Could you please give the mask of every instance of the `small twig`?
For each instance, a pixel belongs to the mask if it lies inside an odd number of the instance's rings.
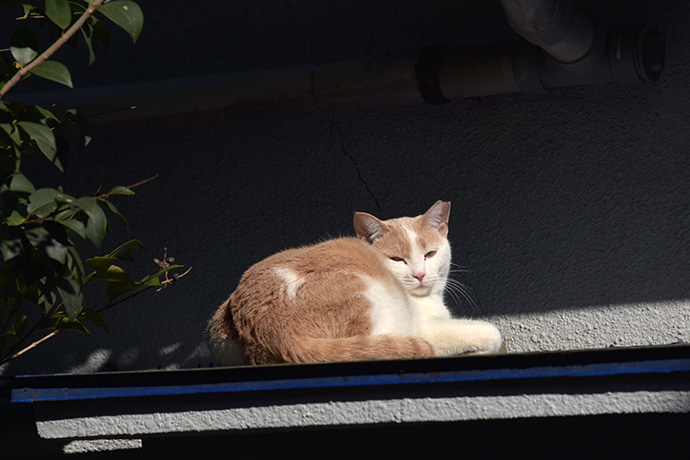
[[[153,176],[138,182],[137,183],[126,186],[123,187],[126,189],[132,189],[139,186],[143,185],[154,180],[158,178],[160,174],[157,174]],[[113,194],[109,192],[97,196],[97,198],[107,198]],[[113,192],[116,193],[118,192]]]
[[[96,7],[103,3],[104,0],[94,0],[72,26],[57,40],[45,51],[28,64],[20,69],[5,85],[0,91],[0,99],[27,74],[36,66],[46,61],[73,36],[78,32],[88,19],[96,12]]]
[[[106,115],[123,111],[129,110],[133,110],[137,109],[137,106],[133,106],[116,108],[114,109],[106,110],[88,115],[83,115],[83,120],[87,120],[104,115]]]
[[[0,362],[1,365],[20,356],[39,345],[45,341],[53,337],[59,333],[61,329],[56,329],[37,341],[34,342],[28,346],[24,348],[10,357],[5,361]]]
[[[41,222],[49,218],[53,217],[60,212],[61,212],[65,209],[57,208],[56,210],[45,216],[29,220],[24,220],[20,225],[27,225]],[[123,187],[127,189],[131,189],[147,183],[156,179],[160,176],[157,174],[149,178],[128,186]],[[99,195],[96,195],[95,198],[100,199],[105,199],[118,192],[110,193],[110,192]],[[69,220],[76,216],[79,212],[74,212],[71,216],[64,220]],[[99,185],[99,189],[97,192],[101,190]]]
[[[179,279],[185,276],[191,271],[193,267],[188,268],[184,273],[177,275],[179,274],[174,274],[172,279],[168,277],[168,272],[165,273],[165,278],[166,279],[161,282],[162,286],[155,291],[158,292],[162,290],[166,287],[167,284],[172,284],[176,283]]]
[[[38,331],[38,327],[40,323],[35,323],[28,333],[24,334],[19,340],[8,352],[11,353],[18,348],[33,334]],[[49,312],[45,316],[46,318],[51,316],[64,305],[64,302],[60,302],[51,308]],[[23,354],[26,350],[34,347],[36,345],[32,344],[25,349],[20,350],[16,355],[17,356]],[[5,363],[14,358],[14,354],[13,356],[4,360],[0,360],[0,365]],[[47,339],[45,338],[40,341]]]

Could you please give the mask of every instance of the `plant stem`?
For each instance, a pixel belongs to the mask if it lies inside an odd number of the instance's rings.
[[[29,331],[24,333],[19,339],[17,343],[10,349],[8,353],[12,357],[8,357],[2,358],[0,355],[0,365],[1,365],[13,359],[13,358],[22,354],[29,349],[33,348],[35,344],[30,345],[26,348],[21,350],[15,354],[11,355],[17,349],[34,333],[39,330],[39,326],[40,322],[36,322]],[[52,307],[50,311],[43,318],[47,318],[51,316],[60,308],[64,305],[64,302],[60,302],[60,303]],[[39,340],[39,343],[46,339],[46,338]]]
[[[0,99],[27,74],[36,66],[46,61],[73,36],[74,36],[85,23],[96,11],[96,7],[103,3],[104,0],[94,0],[72,26],[57,40],[45,51],[31,62],[18,71],[7,83],[0,91]]]
[[[137,183],[126,186],[123,187],[126,189],[132,189],[139,186],[143,185],[154,180],[158,178],[160,174],[157,174],[153,176],[138,182]],[[112,193],[108,192],[109,193],[104,193],[96,196],[96,198],[108,198],[112,195],[118,193],[116,192]]]
[[[5,360],[0,361],[0,365],[4,364],[4,363],[9,361],[18,357],[56,335],[61,331],[56,329],[37,341],[34,342],[30,345],[24,348]]]
[[[56,209],[56,210],[45,216],[36,218],[31,220],[25,220],[19,225],[25,225],[38,223],[53,217],[59,213],[66,210],[65,206]],[[132,189],[141,185],[143,185],[158,178],[160,174],[156,174],[156,175],[138,182],[134,184],[127,186],[123,187],[127,189]],[[93,198],[102,199],[106,199],[118,192],[110,193],[111,192],[97,195]],[[74,212],[71,216],[64,220],[71,219],[76,216],[79,212]],[[29,219],[30,215],[25,218],[25,219]]]

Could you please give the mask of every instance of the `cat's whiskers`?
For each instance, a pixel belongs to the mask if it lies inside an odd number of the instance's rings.
[[[451,262],[450,261],[450,266],[456,268],[451,269],[451,272],[455,272],[466,273],[473,271],[467,267]]]
[[[448,278],[444,290],[459,304],[458,298],[458,294],[467,301],[474,310],[477,311],[479,310],[477,303],[473,300],[470,294],[470,288],[459,281],[452,278]]]
[[[452,299],[453,299],[454,303],[458,305],[462,303],[462,302],[460,298],[456,292],[447,284],[444,287],[444,291],[449,294]]]

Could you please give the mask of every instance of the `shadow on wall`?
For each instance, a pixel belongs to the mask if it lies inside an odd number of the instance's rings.
[[[654,133],[628,150],[615,152],[580,141],[578,145],[587,153],[576,152],[573,147],[528,155],[539,146],[518,145],[488,168],[484,166],[484,175],[469,178],[468,191],[454,209],[456,226],[452,229],[451,236],[456,248],[456,262],[473,270],[467,276],[467,281],[482,296],[478,301],[494,314],[509,313],[614,304],[684,299],[690,298],[690,214],[690,183],[687,172],[690,168],[690,150],[673,144],[690,142],[689,135],[657,132],[659,144],[669,135],[681,138],[655,149]],[[590,136],[597,131],[580,130],[582,136]],[[483,180],[496,184],[495,188],[485,187]],[[571,134],[562,141],[574,140]]]

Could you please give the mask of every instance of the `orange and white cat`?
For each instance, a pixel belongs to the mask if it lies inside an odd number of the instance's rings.
[[[424,215],[382,221],[367,213],[355,213],[354,224],[357,237],[337,238],[307,247],[285,250],[260,261],[245,272],[236,289],[209,322],[207,332],[210,348],[216,365],[288,363],[406,358],[455,355],[469,353],[497,353],[503,341],[497,328],[488,322],[453,318],[444,303],[443,296],[450,269],[451,251],[447,237],[450,202],[437,201]]]

